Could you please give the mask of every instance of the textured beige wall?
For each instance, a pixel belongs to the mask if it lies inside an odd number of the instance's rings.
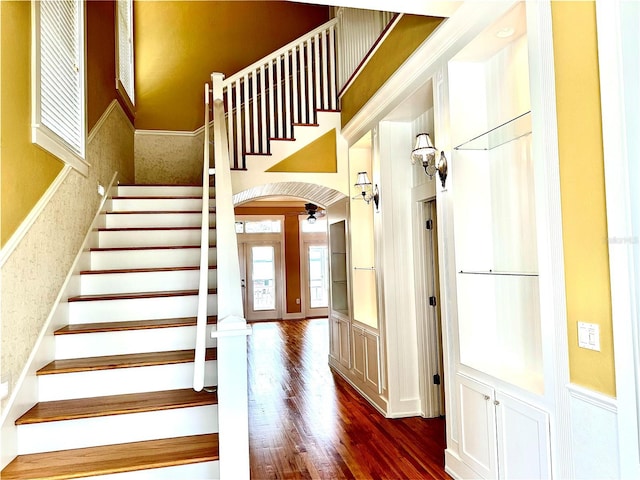
[[[97,192],[97,183],[107,186],[115,171],[120,172],[119,179],[123,182],[133,182],[133,130],[129,121],[119,107],[113,109],[88,146],[88,158],[92,165],[89,176],[85,177],[72,169],[49,203],[3,266],[0,272],[2,289],[0,295],[1,375],[11,378],[11,392],[24,368],[38,336],[44,325],[94,217],[101,200]],[[6,398],[1,405],[3,412],[6,405]]]
[[[202,185],[202,173],[204,142],[204,134],[188,135],[155,134],[138,132],[135,137],[135,179],[137,184],[193,185]]]

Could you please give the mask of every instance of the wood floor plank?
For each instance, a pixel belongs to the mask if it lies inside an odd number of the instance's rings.
[[[196,325],[197,321],[197,317],[189,317],[185,318],[146,320],[127,321],[115,322],[102,322],[82,324],[74,324],[63,327],[55,331],[53,335],[62,335],[92,333],[134,330],[139,330],[192,326]],[[208,316],[207,324],[217,324],[217,316]]]
[[[217,404],[217,393],[197,392],[190,388],[185,389],[118,395],[77,399],[43,402],[37,404],[18,419],[15,425],[22,425],[76,419],[101,417],[114,415],[156,411]]]
[[[218,434],[213,434],[200,435],[132,443],[35,454],[19,456],[2,471],[2,480],[21,480],[25,479],[58,480],[124,472],[218,460]]]
[[[37,375],[57,374],[125,368],[184,363],[193,362],[195,353],[195,350],[181,350],[180,351],[158,352],[120,355],[93,357],[74,359],[56,360],[51,362],[37,371]],[[206,360],[215,360],[217,357],[215,348],[207,348],[205,356]]]
[[[149,292],[124,293],[82,295],[68,298],[68,302],[94,301],[107,300],[139,299],[142,298],[156,298],[198,295],[198,290],[173,290],[169,291]],[[209,289],[209,294],[217,294],[217,289]]]
[[[426,419],[418,417],[399,419],[386,419],[338,375],[332,373],[327,364],[329,333],[326,319],[277,322],[257,322],[252,325],[253,333],[248,339],[249,377],[249,416],[251,477],[259,479],[308,478],[333,479],[451,479],[444,470],[445,422],[444,418]]]

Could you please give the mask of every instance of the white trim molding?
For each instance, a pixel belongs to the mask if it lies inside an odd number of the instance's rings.
[[[596,18],[598,34],[598,50],[605,174],[606,203],[613,328],[615,370],[616,374],[618,456],[620,467],[620,478],[638,478],[640,474],[640,369],[637,362],[640,355],[638,305],[639,278],[636,265],[634,272],[634,264],[638,250],[638,230],[634,231],[634,202],[639,201],[629,171],[633,161],[637,161],[628,147],[638,140],[634,128],[639,117],[637,110],[632,109],[626,110],[627,105],[633,102],[628,95],[636,95],[624,89],[637,81],[637,67],[629,64],[629,54],[625,55],[624,46],[633,44],[639,37],[637,26],[640,21],[636,3],[617,0],[596,0]],[[636,14],[632,15],[622,10],[636,8]],[[624,78],[631,72],[635,71],[636,78]],[[628,113],[636,118],[627,118]]]
[[[54,196],[72,169],[70,165],[67,164],[50,185],[43,195],[31,210],[27,216],[21,223],[16,231],[12,235],[0,251],[0,267],[2,267],[17,247],[26,234],[38,218],[50,201]]]
[[[99,119],[96,123],[92,128],[90,132],[87,140],[87,144],[91,143],[106,121],[107,121],[113,110],[117,110],[123,118],[127,119],[127,124],[130,128],[131,132],[135,132],[135,128],[134,128],[124,110],[120,104],[117,99],[114,99],[105,110]]]

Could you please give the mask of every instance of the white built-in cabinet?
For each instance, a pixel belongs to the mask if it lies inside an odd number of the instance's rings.
[[[381,359],[380,336],[378,328],[376,288],[376,272],[373,259],[373,204],[368,205],[361,199],[348,198],[327,207],[330,267],[330,296],[329,311],[330,345],[329,365],[334,369],[384,412],[386,404],[381,395]],[[367,169],[353,161],[354,177],[359,169]]]
[[[448,193],[449,215],[453,223],[455,260],[446,268],[454,269],[456,308],[448,320],[454,324],[447,341],[454,354],[449,380],[454,382],[454,412],[447,412],[449,422],[457,428],[448,439],[449,459],[454,458],[461,464],[447,465],[452,473],[471,472],[481,478],[550,478],[549,416],[546,410],[540,306],[534,160],[532,156],[532,116],[529,89],[529,59],[524,5],[518,5],[477,37],[448,63],[448,97],[452,146]]]
[[[551,478],[548,448],[549,440],[548,415],[543,411],[517,398],[464,375],[458,375],[458,390],[460,410],[459,455],[465,464],[484,478],[528,479]]]

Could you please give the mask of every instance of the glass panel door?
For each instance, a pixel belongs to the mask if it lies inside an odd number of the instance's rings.
[[[305,316],[323,316],[328,314],[328,299],[329,295],[328,290],[329,277],[328,272],[328,248],[326,244],[312,244],[306,243],[307,268],[306,281],[306,292],[307,300],[305,312]]]
[[[279,264],[280,254],[279,243],[271,244],[246,244],[247,264],[247,320],[272,319],[278,319],[282,317],[280,310],[279,293],[279,276],[280,268]]]

